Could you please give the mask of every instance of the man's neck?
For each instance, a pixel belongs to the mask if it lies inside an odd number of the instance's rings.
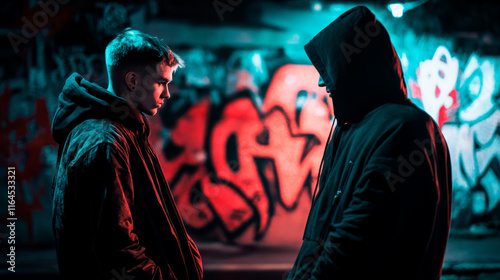
[[[112,84],[111,81],[110,81],[107,88],[107,91],[111,92],[113,95],[119,96],[114,89]]]
[[[124,99],[129,103],[132,105],[129,98],[129,93],[123,90],[117,89],[114,88],[111,82],[110,82],[108,86],[107,91],[108,91],[114,95],[118,97],[120,97]]]

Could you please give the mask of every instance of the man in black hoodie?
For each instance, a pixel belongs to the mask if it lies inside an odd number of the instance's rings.
[[[317,189],[308,218],[300,251],[287,279],[439,279],[450,226],[451,188],[451,170],[447,145],[439,128],[429,115],[415,106],[408,98],[400,62],[385,28],[366,7],[355,7],[339,17],[313,38],[305,47],[305,51],[320,75],[319,86],[325,86],[333,101],[336,124],[332,137],[326,147]]]
[[[130,28],[120,34],[108,44],[105,54],[110,86],[107,90],[82,78],[77,72],[69,77],[59,97],[59,105],[53,120],[52,131],[54,138],[59,145],[58,162],[54,179],[53,214],[53,227],[56,241],[59,270],[62,279],[202,279],[201,259],[196,246],[186,231],[154,150],[148,140],[150,129],[146,115],[154,115],[165,100],[169,98],[168,85],[176,68],[182,66],[182,60],[160,39]]]

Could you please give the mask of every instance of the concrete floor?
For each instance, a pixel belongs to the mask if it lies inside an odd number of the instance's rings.
[[[298,250],[289,248],[261,247],[250,247],[232,246],[220,244],[209,244],[203,243],[198,245],[204,261],[205,280],[220,279],[244,279],[282,279],[283,275],[292,265]],[[471,280],[475,279],[488,280],[500,280],[500,236],[491,236],[481,238],[461,237],[450,237],[445,258],[442,280]],[[38,280],[51,279],[57,279],[57,268],[55,250],[51,248],[30,249],[26,248],[17,248],[16,257],[16,273],[7,271],[7,264],[4,260],[0,264],[0,279],[34,279]]]

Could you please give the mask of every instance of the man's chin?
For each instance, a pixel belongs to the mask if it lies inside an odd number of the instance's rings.
[[[153,109],[146,113],[147,114],[153,116],[157,114],[158,110],[156,107],[155,109]]]
[[[155,114],[158,112],[158,108],[154,108],[152,109],[144,110],[140,110],[145,114],[151,116],[157,115]]]

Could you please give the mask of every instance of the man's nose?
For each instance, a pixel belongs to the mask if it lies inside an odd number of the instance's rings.
[[[326,86],[324,81],[320,75],[319,79],[318,84],[319,87],[323,87]]]
[[[161,96],[164,99],[169,99],[171,97],[168,89],[168,85],[166,86],[165,87],[165,88]]]

